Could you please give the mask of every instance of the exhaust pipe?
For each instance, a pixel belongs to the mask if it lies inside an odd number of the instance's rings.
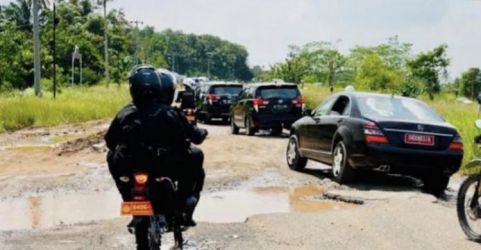
[[[381,165],[378,167],[373,169],[373,170],[382,172],[386,173],[390,172],[391,167],[388,165]]]

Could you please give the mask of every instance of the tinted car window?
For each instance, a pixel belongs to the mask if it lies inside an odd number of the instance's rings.
[[[242,89],[242,87],[240,86],[214,86],[213,88],[212,86],[211,92],[212,94],[223,95],[237,96],[240,92]]]
[[[300,94],[297,88],[295,87],[272,87],[270,88],[260,88],[257,93],[257,96],[262,98],[265,99],[278,98],[289,99],[293,99],[299,96]]]
[[[333,96],[335,97],[331,97],[319,106],[315,111],[315,116],[320,116],[327,115],[335,101],[338,99],[337,96]]]
[[[425,122],[444,122],[443,118],[425,104],[417,100],[401,98],[395,98],[388,96],[357,96],[358,105],[362,115],[367,118],[370,118],[376,120],[392,119],[397,120],[403,120]]]

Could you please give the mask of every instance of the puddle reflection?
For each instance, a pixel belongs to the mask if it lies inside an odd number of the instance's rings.
[[[307,213],[346,208],[353,205],[319,199],[322,194],[322,189],[318,186],[306,186],[297,188],[281,187],[266,187],[216,192],[203,194],[194,218],[201,222],[224,223],[244,222],[248,217],[259,214],[283,213],[296,212]],[[99,220],[112,219],[120,217],[120,207],[121,199],[116,190],[106,192],[55,194],[40,196],[34,196],[20,199],[0,200],[0,230],[43,229],[65,224],[72,224]]]

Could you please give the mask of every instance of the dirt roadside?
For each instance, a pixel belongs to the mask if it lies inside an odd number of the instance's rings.
[[[452,194],[456,185],[455,181],[446,200],[437,200],[418,191],[418,182],[409,178],[397,177],[382,178],[375,176],[366,177],[358,183],[348,186],[340,186],[329,180],[329,171],[318,164],[310,164],[309,169],[302,173],[290,171],[285,164],[284,156],[287,140],[262,134],[255,137],[229,135],[228,127],[216,125],[203,125],[211,132],[208,140],[201,146],[206,156],[205,166],[207,175],[205,191],[196,215],[199,225],[186,233],[187,238],[195,242],[198,249],[480,249],[479,244],[467,241],[457,223]],[[105,164],[105,151],[101,136],[108,124],[105,120],[83,124],[46,129],[30,129],[0,136],[0,249],[134,249],[133,237],[125,230],[129,218],[118,217],[118,197]],[[326,192],[331,197],[338,195],[345,201],[333,201],[325,197]],[[171,236],[167,235],[165,242],[167,247],[171,242]],[[363,205],[355,204],[359,200]]]

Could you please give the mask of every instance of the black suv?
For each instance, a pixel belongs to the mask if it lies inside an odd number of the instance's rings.
[[[258,83],[246,85],[240,94],[238,98],[231,108],[231,132],[236,135],[239,131],[239,128],[245,128],[248,135],[254,135],[258,129],[272,129],[272,134],[281,136],[283,128],[288,128],[297,120],[302,117],[304,106],[304,101],[299,90],[295,84],[281,83]]]
[[[204,122],[208,122],[213,118],[222,118],[224,122],[228,122],[230,115],[229,113],[230,107],[233,101],[238,95],[242,89],[242,85],[238,83],[220,82],[210,82],[201,85],[196,91],[197,112],[196,115],[197,120]]]

